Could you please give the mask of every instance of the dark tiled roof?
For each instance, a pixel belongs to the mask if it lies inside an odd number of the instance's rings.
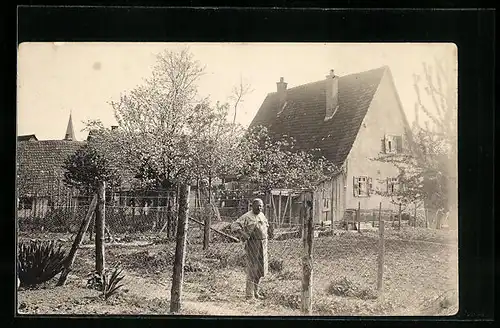
[[[50,140],[43,140],[41,141],[24,141],[18,142],[17,147],[18,183],[18,187],[21,193],[26,194],[26,193],[42,195],[55,194],[59,192],[65,192],[65,187],[63,182],[64,174],[63,163],[68,156],[73,154],[81,147],[86,144],[86,141]],[[122,173],[122,187],[129,188],[134,178],[134,173],[128,171]]]
[[[36,140],[34,141],[38,140],[35,134],[32,134],[28,135],[21,135],[16,138],[18,139],[16,140],[21,141]]]
[[[273,136],[286,135],[296,138],[296,148],[307,150],[315,148],[321,149],[321,154],[337,165],[341,165],[345,160],[356,137],[363,119],[382,78],[388,67],[384,67],[345,76],[339,77],[339,108],[333,117],[325,123],[326,95],[326,79],[288,89],[286,97],[286,107],[278,117],[279,107],[279,101],[276,92],[268,94],[256,115],[250,126],[262,125],[267,127]]]
[[[64,170],[62,166],[66,158],[77,151],[77,150],[86,143],[77,141],[52,140],[32,141],[22,141],[18,142],[17,147],[18,181],[18,185],[22,193],[31,193],[46,194],[49,190],[57,192],[58,188],[63,190],[64,186],[62,181],[64,174]]]

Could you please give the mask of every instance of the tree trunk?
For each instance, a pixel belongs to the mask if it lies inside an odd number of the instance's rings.
[[[172,220],[172,208],[170,194],[170,190],[168,190],[167,193],[166,203],[167,209],[167,219],[166,224],[167,234],[167,238],[169,238],[171,236],[170,231],[171,233],[170,229]]]
[[[209,248],[210,238],[211,215],[211,211],[207,212],[209,213],[204,213],[204,218],[205,222],[204,226],[203,245],[203,250],[207,250]],[[212,180],[210,176],[209,175],[208,186],[208,201],[209,207],[211,204],[211,190]]]
[[[302,282],[301,309],[303,314],[310,314],[312,310],[312,284],[313,264],[312,259],[313,237],[313,213],[312,204],[313,200],[311,195],[308,193],[306,197],[303,198],[303,206],[304,211],[302,240],[303,242],[302,271],[303,271]]]
[[[105,232],[105,182],[100,182],[98,189],[97,200],[96,215],[95,219],[96,225],[95,253],[96,259],[95,268],[97,273],[101,274],[104,272],[105,264],[104,236]]]
[[[185,251],[187,238],[188,224],[188,202],[190,190],[190,186],[185,184],[180,187],[178,220],[177,229],[175,257],[174,261],[171,293],[170,311],[174,313],[180,311],[181,305],[182,289],[184,269],[185,259]]]

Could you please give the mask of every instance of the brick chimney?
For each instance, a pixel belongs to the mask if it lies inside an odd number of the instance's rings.
[[[337,75],[336,77],[332,68],[329,73],[326,77],[326,103],[325,122],[333,117],[339,106],[338,83],[339,79]]]
[[[287,83],[285,82],[283,77],[280,77],[280,81],[276,83],[277,85],[277,92],[279,100],[279,103],[280,109],[286,100],[286,97]]]

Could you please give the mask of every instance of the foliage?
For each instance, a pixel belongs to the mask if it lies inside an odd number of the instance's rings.
[[[244,177],[247,181],[258,186],[258,189],[266,191],[276,188],[301,188],[306,189],[315,187],[320,182],[328,178],[332,175],[338,172],[338,168],[323,157],[318,155],[319,149],[314,149],[307,152],[303,150],[299,150],[295,149],[295,141],[292,137],[271,135],[265,127],[257,126],[248,131],[240,146],[243,149],[241,162],[245,165],[241,169],[240,177]]]
[[[277,272],[281,272],[283,269],[283,260],[273,259],[272,258],[269,262],[269,269],[272,271]]]
[[[345,276],[331,283],[328,288],[328,293],[338,296],[350,297],[354,297],[366,300],[369,299],[373,299],[377,298],[377,294],[374,289],[366,288],[362,288]]]
[[[54,241],[48,241],[34,240],[27,243],[20,243],[18,249],[18,278],[19,276],[21,286],[31,286],[40,284],[49,280],[62,271],[66,257],[65,255],[65,251],[61,250],[62,244],[57,249]]]
[[[63,165],[65,170],[64,175],[64,182],[69,186],[74,187],[86,194],[96,192],[100,181],[108,182],[109,186],[118,186],[121,182],[121,177],[119,171],[111,165],[111,163],[104,156],[100,155],[93,145],[94,144],[85,144],[73,154],[68,156]]]
[[[103,274],[103,288],[102,292],[104,297],[106,300],[118,292],[119,288],[123,287],[123,284],[118,284],[124,279],[124,275],[120,276],[120,275],[123,271],[123,269],[115,268],[111,273],[109,276],[107,274]]]
[[[178,52],[168,51],[158,54],[156,64],[153,68],[152,76],[144,80],[143,84],[122,95],[118,101],[111,102],[119,128],[112,131],[105,129],[97,122],[89,122],[88,126],[94,129],[91,141],[103,156],[123,167],[134,172],[139,186],[147,188],[170,188],[180,182],[191,182],[196,179],[211,180],[226,172],[234,169],[232,158],[236,158],[231,151],[238,140],[238,135],[242,135],[242,128],[228,121],[228,104],[217,103],[213,106],[208,100],[199,97],[196,85],[204,70],[187,48]]]
[[[244,134],[244,130],[240,125],[232,123],[228,121],[228,113],[229,105],[217,102],[213,107],[207,102],[198,105],[196,112],[189,120],[189,128],[190,142],[193,148],[193,173],[202,183],[202,187],[205,186],[211,188],[213,179],[236,174],[241,161],[241,150],[239,146],[240,141]]]
[[[382,194],[393,197],[396,203],[408,204],[412,202],[424,202],[427,207],[446,212],[456,208],[457,174],[456,162],[457,158],[457,115],[455,74],[441,62],[436,60],[434,72],[431,65],[424,64],[424,81],[419,75],[414,75],[414,85],[417,95],[417,102],[415,106],[415,122],[413,126],[409,146],[409,151],[402,154],[383,154],[375,160],[392,164],[398,168],[400,173],[398,177],[400,187],[392,195]],[[420,113],[424,113],[424,124],[420,124],[419,117]],[[422,84],[424,85],[425,97],[421,94]]]
[[[94,272],[88,280],[87,283],[87,288],[94,289],[101,291],[103,297],[106,301],[110,297],[116,294],[121,287],[123,287],[123,284],[118,284],[124,279],[124,275],[120,276],[124,269],[116,268],[110,272],[104,272],[100,275],[98,272]]]

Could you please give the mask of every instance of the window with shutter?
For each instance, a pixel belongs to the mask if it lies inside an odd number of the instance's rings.
[[[398,178],[387,178],[387,190],[388,194],[393,194],[397,192],[399,187],[399,182]]]
[[[356,198],[359,194],[359,179],[357,177],[353,177],[353,194]]]
[[[371,178],[369,178],[365,176],[361,176],[357,177],[353,177],[353,192],[355,197],[365,197],[369,196],[369,190],[371,183]]]
[[[390,145],[391,141],[391,136],[387,135],[385,135],[384,140],[385,144],[384,149],[385,147],[385,153],[390,153],[391,151]]]
[[[323,198],[323,211],[328,211],[330,208],[330,202],[328,198]]]
[[[385,140],[384,145],[384,152],[387,154],[403,153],[403,147],[402,142],[403,144],[402,136],[398,135],[386,135],[384,139]]]
[[[395,136],[396,146],[396,152],[399,153],[403,153],[403,141],[402,136]]]

